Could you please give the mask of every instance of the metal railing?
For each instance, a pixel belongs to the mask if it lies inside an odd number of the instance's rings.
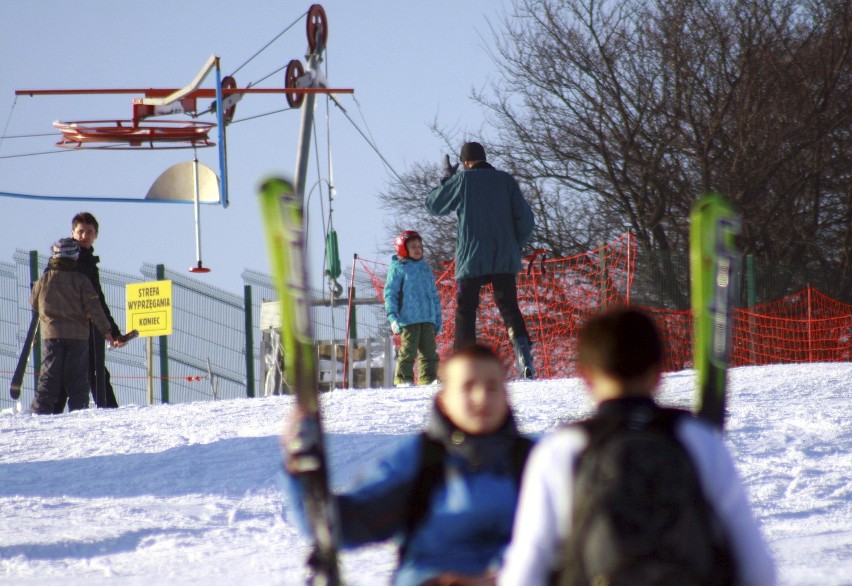
[[[260,314],[262,302],[276,298],[269,275],[249,270],[243,272],[244,290],[242,296],[211,286],[184,273],[146,262],[136,275],[100,268],[101,283],[112,316],[123,331],[125,323],[125,289],[128,284],[166,279],[172,281],[173,335],[152,338],[153,376],[156,382],[155,402],[185,402],[265,395],[264,367],[261,346]],[[29,296],[32,275],[40,275],[49,259],[34,252],[17,250],[12,263],[0,263],[0,297],[4,307],[0,319],[0,409],[15,406],[7,392],[31,315]],[[119,405],[147,403],[148,358],[145,341],[139,340],[107,353],[107,365]],[[345,344],[348,307],[344,300],[336,300],[332,306],[321,291],[314,291],[316,301],[312,310],[316,337],[338,345]],[[386,345],[387,328],[383,309],[369,300],[365,306],[362,299],[354,312],[362,335],[352,342],[352,348],[365,347],[375,354],[375,347]],[[34,350],[22,388],[21,406],[31,403],[37,381],[36,373],[41,357]],[[375,371],[362,376],[357,362],[347,380],[359,384],[363,380],[375,385]],[[356,287],[370,298],[372,293],[368,278],[356,273]],[[339,387],[343,381],[335,375],[333,386]]]

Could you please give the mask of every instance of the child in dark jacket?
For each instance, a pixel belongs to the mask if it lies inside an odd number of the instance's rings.
[[[423,244],[419,233],[407,229],[393,242],[398,255],[393,255],[384,290],[385,308],[392,331],[401,337],[394,380],[395,386],[411,386],[414,382],[414,363],[419,351],[420,356],[417,384],[429,384],[436,381],[439,358],[437,351],[436,337],[441,331],[442,324],[441,305],[432,270],[423,259]]]
[[[583,533],[592,505],[581,511],[576,510],[584,496],[578,480],[591,437],[584,425],[563,426],[541,440],[531,454],[525,472],[510,548],[497,582],[501,586],[532,586],[558,584],[718,584],[723,573],[712,561],[700,569],[689,563],[693,558],[662,540],[668,531],[680,531],[678,524],[690,527],[680,516],[673,520],[665,513],[665,491],[658,484],[643,482],[627,485],[636,489],[631,499],[648,503],[646,510],[654,510],[662,521],[650,520],[646,514],[635,509],[621,516],[613,515],[613,524],[595,523],[596,534]],[[595,423],[648,431],[651,423],[660,421],[661,407],[653,400],[661,382],[664,349],[660,332],[649,315],[632,308],[616,308],[589,320],[579,333],[576,347],[577,369],[597,407]],[[728,542],[736,584],[770,586],[776,581],[774,563],[750,507],[742,481],[721,435],[704,421],[685,412],[673,419],[673,437],[686,453],[709,511],[707,521],[718,525],[720,536]],[[609,550],[599,544],[613,544],[611,537],[625,534],[655,536],[658,541],[642,545],[642,554]],[[642,478],[642,465],[629,461],[623,474]],[[615,477],[608,470],[594,477],[604,487]],[[702,535],[694,533],[687,549],[699,550]],[[636,563],[655,558],[657,567]],[[679,571],[679,579],[659,573]],[[574,530],[585,537],[574,544]],[[678,472],[685,483],[691,473]],[[651,574],[636,575],[636,567]],[[596,547],[594,555],[584,556]]]
[[[69,411],[87,408],[89,403],[88,360],[89,321],[112,343],[109,320],[102,309],[98,295],[88,278],[75,270],[80,251],[78,243],[71,238],[64,238],[54,243],[48,268],[33,287],[30,300],[34,311],[38,313],[41,332],[43,359],[36,392],[31,408],[34,414],[53,414],[63,388],[67,390]]]
[[[436,395],[424,433],[403,437],[382,456],[367,464],[354,488],[334,495],[341,523],[341,538],[344,549],[394,539],[400,546],[400,559],[392,581],[394,586],[450,585],[469,586],[491,583],[510,538],[514,512],[519,492],[520,476],[531,441],[520,434],[508,400],[505,369],[492,349],[476,344],[454,353],[441,366],[442,389]],[[284,456],[284,493],[287,500],[287,519],[309,535],[304,506],[306,492],[298,471],[302,416],[297,408],[289,416],[282,439]]]

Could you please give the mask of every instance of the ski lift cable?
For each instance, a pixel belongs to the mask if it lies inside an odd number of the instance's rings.
[[[326,131],[328,178],[328,199],[329,203],[328,220],[328,226],[326,231],[326,235],[334,229],[333,220],[333,203],[335,186],[333,174],[332,139],[331,138],[331,110],[329,100],[326,98]],[[328,80],[328,52],[326,52],[325,66],[326,70],[325,75]]]
[[[278,68],[260,79],[248,84],[245,89],[250,89],[274,75],[287,68],[287,64]],[[216,103],[214,100],[208,108],[202,111],[197,111],[190,114],[193,118],[197,118],[203,115],[215,113]],[[276,113],[288,110],[293,108],[286,108],[286,109],[274,111],[270,113]],[[253,117],[245,118],[239,121],[262,116],[267,114],[261,114]],[[236,121],[232,120],[228,125],[232,124]]]
[[[0,155],[0,160],[4,159],[8,159],[24,157],[43,155],[50,155],[64,153],[70,153],[75,151],[71,149],[65,149],[63,150],[59,150],[45,151],[26,153],[22,153],[10,155]]]
[[[268,74],[255,81],[248,84],[247,88],[253,87],[261,83],[270,77],[286,69],[288,65],[286,64],[274,70]]]
[[[279,38],[302,20],[310,11],[305,11],[297,17],[294,21],[267,43],[259,50],[241,65],[234,70],[230,75],[233,76],[254,59],[258,56]]]
[[[337,279],[341,276],[338,242],[333,220],[334,202],[336,194],[333,166],[332,115],[331,103],[328,94],[325,101],[326,109],[326,128],[328,179],[328,200],[329,204],[328,215],[328,223],[325,232],[325,244],[326,248],[324,273],[328,276],[329,286],[329,298],[332,303],[342,294],[343,290]],[[329,78],[328,71],[330,60],[327,52],[325,62],[325,79]]]
[[[375,142],[375,138],[370,130],[368,125],[362,108],[356,97],[353,94],[352,98],[358,110],[359,115],[368,135],[373,142]]]
[[[312,124],[312,131],[314,135],[313,140],[314,153],[318,179],[316,185],[318,191],[320,206],[320,215],[323,231],[323,235],[327,236],[329,227],[326,222],[325,207],[323,197],[323,177],[320,165],[320,156],[316,124]],[[323,260],[322,272],[324,275],[328,267],[327,266],[327,259],[325,254]]]
[[[326,150],[328,174],[327,184],[328,206],[327,222],[325,230],[325,248],[323,274],[327,276],[329,285],[328,290],[329,301],[333,303],[336,298],[342,293],[342,287],[337,280],[339,273],[339,258],[337,250],[337,238],[334,228],[333,219],[334,203],[333,152],[331,133],[331,110],[329,100],[326,98]],[[336,327],[333,310],[331,313],[332,329]],[[326,60],[326,69],[328,66],[328,60]]]
[[[52,136],[56,136],[55,132],[50,133],[36,133],[32,134],[10,135],[0,135],[0,141],[7,139],[19,139],[32,138]]]
[[[5,123],[2,134],[0,134],[0,149],[2,149],[2,144],[9,126],[13,112],[17,103],[17,94],[13,101],[13,103],[9,111],[9,114]]]
[[[361,129],[352,119],[347,111],[340,103],[335,96],[329,94],[328,96],[343,113],[346,118],[372,149],[379,157],[391,173],[402,183],[405,181],[402,178],[384,156],[375,144]]]
[[[264,113],[254,115],[234,120],[230,122],[229,126],[234,124],[252,120],[255,119],[280,113],[292,110],[295,108],[289,107],[287,108],[279,109]]]

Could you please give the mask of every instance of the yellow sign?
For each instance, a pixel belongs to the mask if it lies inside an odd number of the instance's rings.
[[[140,337],[146,337],[168,335],[172,334],[172,282],[168,280],[151,282],[126,284],[126,331],[138,330]]]

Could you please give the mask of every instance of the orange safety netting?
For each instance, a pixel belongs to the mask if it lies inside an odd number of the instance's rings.
[[[829,362],[852,361],[852,305],[844,304],[825,295],[811,286],[801,291],[778,300],[735,312],[733,353],[731,359],[731,365],[757,365],[781,363]]]
[[[525,258],[523,268],[517,278],[519,304],[532,340],[536,371],[539,378],[559,378],[573,376],[574,339],[578,326],[582,324],[590,313],[607,306],[629,302],[635,254],[635,241],[630,233],[605,246],[573,257],[547,260],[542,250]],[[477,340],[491,346],[503,357],[507,367],[514,363],[513,352],[489,286],[483,288],[477,319]],[[455,295],[454,262],[436,278],[442,305],[443,330],[438,339],[439,352],[443,359],[451,350],[455,333]],[[377,295],[383,301],[383,287],[388,265],[359,259],[362,267],[369,275]]]
[[[561,378],[574,376],[574,347],[578,328],[592,315],[609,306],[629,303],[636,259],[635,239],[629,233],[601,248],[568,258],[548,259],[538,253],[527,257],[517,279],[519,304],[524,315],[532,341],[537,378]],[[852,306],[836,301],[811,287],[779,300],[750,308],[734,310],[733,344],[730,366],[758,365],[778,363],[852,361]],[[665,371],[675,371],[693,367],[692,312],[644,307],[661,329],[667,351]],[[477,340],[493,347],[503,358],[510,375],[514,375],[513,354],[502,320],[493,301],[490,286],[483,289],[477,321]],[[436,276],[442,307],[444,329],[438,340],[439,352],[443,359],[452,349],[454,335],[455,295],[454,264],[450,264],[446,270]],[[382,300],[387,265],[358,258],[362,267],[369,276],[378,297]]]

